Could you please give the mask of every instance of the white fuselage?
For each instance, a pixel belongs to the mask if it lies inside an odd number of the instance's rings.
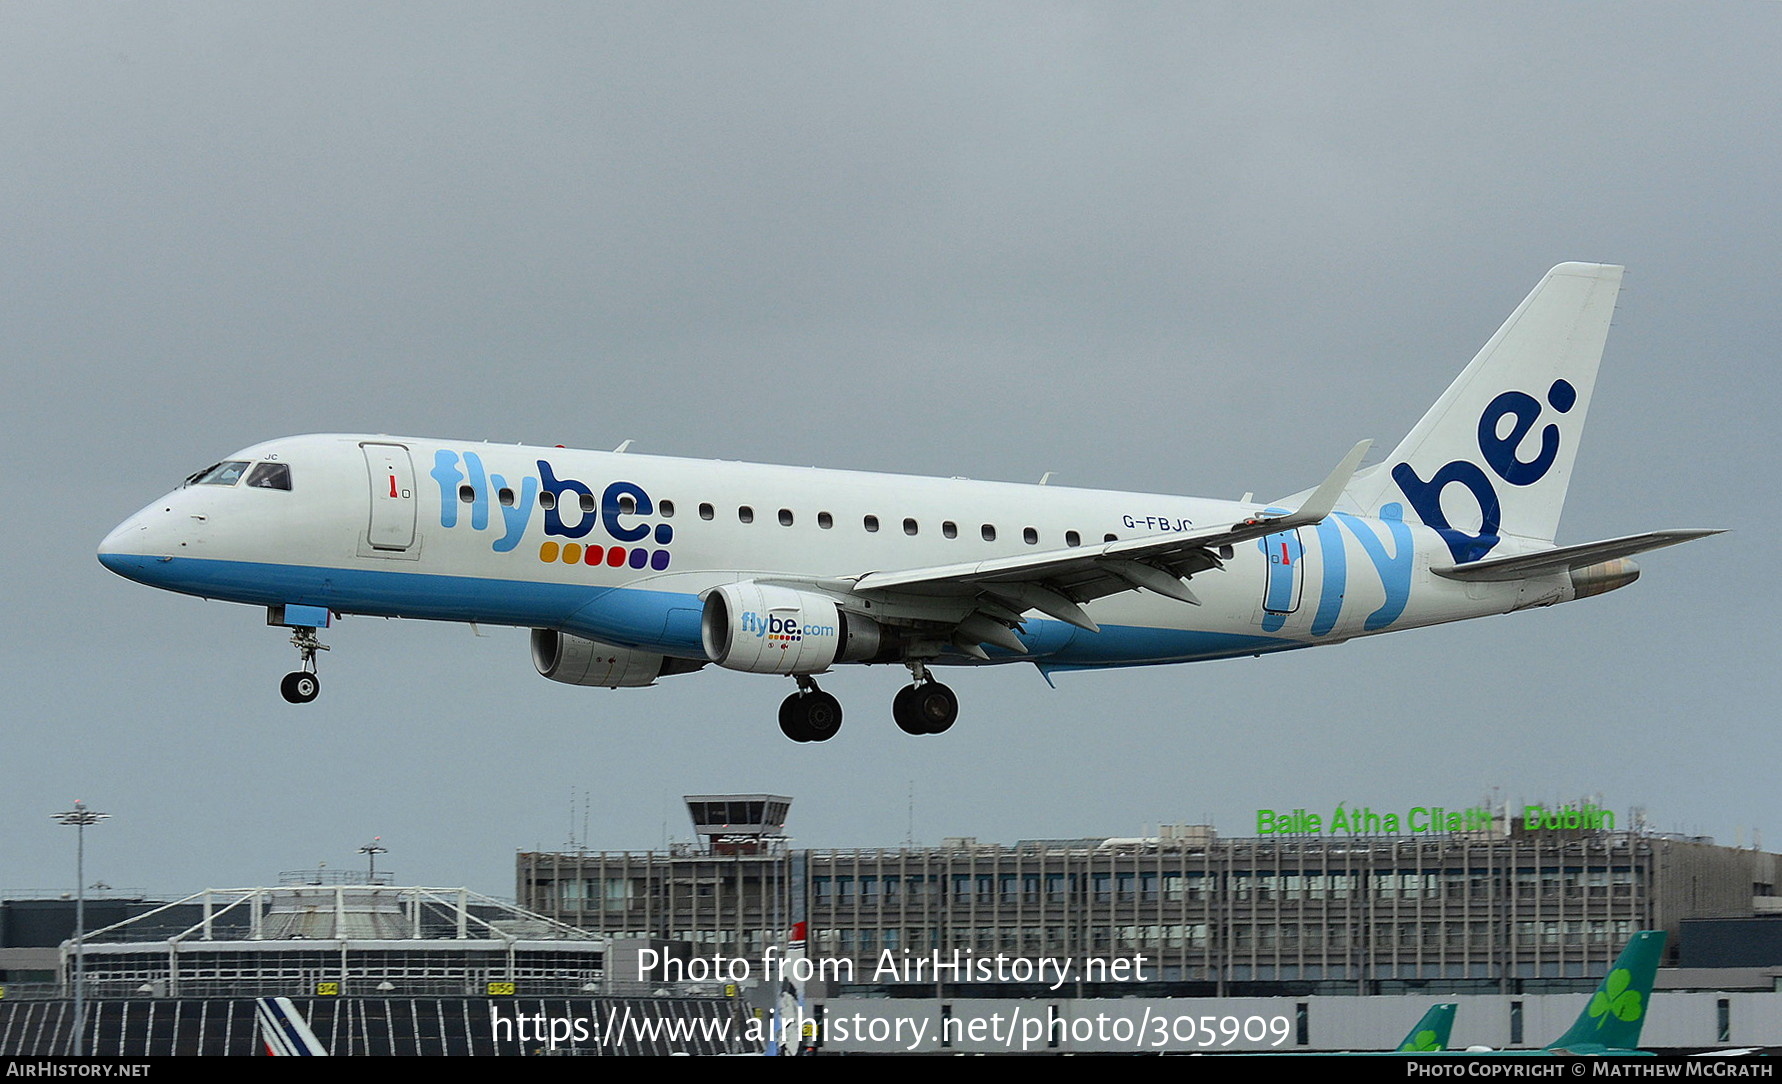
[[[104,539],[100,559],[115,572],[154,586],[240,603],[553,629],[610,644],[701,662],[700,601],[712,588],[747,580],[844,585],[868,573],[951,565],[1225,526],[1262,513],[1263,505],[1159,495],[368,435],[311,435],[271,441],[236,454],[238,482],[187,484],[135,514]],[[1193,576],[1198,606],[1137,589],[1087,603],[1098,633],[1030,612],[1018,632],[1027,652],[991,648],[991,661],[1031,661],[1049,669],[1151,664],[1264,653],[1567,600],[1571,587],[1563,575],[1504,583],[1460,583],[1430,574],[1451,559],[1441,536],[1421,524],[1337,513],[1318,524],[1237,545],[1220,567]],[[264,463],[284,464],[288,489],[246,484]],[[967,654],[943,652],[939,662],[974,662]]]

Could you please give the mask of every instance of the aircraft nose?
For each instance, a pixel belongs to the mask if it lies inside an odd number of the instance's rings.
[[[99,562],[108,569],[121,575],[127,575],[126,569],[133,564],[128,558],[142,550],[141,543],[147,527],[139,513],[116,526],[99,544],[97,554]]]
[[[99,562],[109,570],[126,578],[143,582],[154,582],[162,575],[161,568],[172,559],[180,540],[169,531],[177,529],[178,523],[171,520],[175,510],[165,500],[144,508],[115,527],[99,544],[97,554]]]

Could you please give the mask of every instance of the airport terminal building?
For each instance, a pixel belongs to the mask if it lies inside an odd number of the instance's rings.
[[[885,971],[885,958],[961,954],[1079,960],[1144,957],[1146,984],[1073,991],[1078,995],[1255,996],[1410,993],[1428,989],[1486,994],[1590,990],[1635,930],[1669,930],[1668,964],[1678,960],[1680,924],[1687,919],[1754,917],[1776,907],[1777,855],[1699,840],[1603,826],[1525,830],[1488,815],[1472,830],[1392,835],[1306,833],[1226,839],[1207,826],[1171,826],[1154,837],[1027,841],[1006,845],[951,838],[939,846],[807,851],[786,848],[781,831],[791,799],[774,795],[690,796],[687,804],[705,844],[658,852],[520,853],[517,897],[524,908],[609,936],[690,942],[694,950],[758,959],[794,918],[807,920],[812,957],[844,962],[841,989],[934,997],[936,976]]]

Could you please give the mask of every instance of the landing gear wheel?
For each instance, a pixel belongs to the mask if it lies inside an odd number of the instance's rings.
[[[915,702],[917,686],[912,685],[901,688],[895,695],[892,707],[894,719],[899,729],[908,734],[919,735],[928,733],[927,726],[920,717]]]
[[[787,737],[796,742],[826,742],[840,730],[843,712],[840,703],[834,696],[813,688],[790,695],[782,703],[779,710],[780,729]]]
[[[938,682],[928,681],[901,689],[893,701],[893,714],[899,728],[910,734],[937,734],[947,731],[956,721],[958,713],[958,699],[950,688]]]
[[[319,679],[315,673],[306,671],[296,671],[288,674],[282,679],[280,689],[283,698],[294,704],[304,704],[315,700],[319,693]]]
[[[313,701],[319,693],[319,679],[315,671],[315,661],[318,652],[330,650],[329,646],[321,643],[316,636],[316,628],[311,626],[294,626],[290,643],[299,650],[300,658],[300,670],[288,674],[282,679],[280,688],[282,697],[292,704],[304,704]]]
[[[803,743],[811,740],[804,730],[798,702],[803,694],[795,693],[786,698],[780,706],[778,716],[780,729],[791,741]]]
[[[832,695],[821,691],[814,691],[803,695],[804,727],[810,741],[818,742],[827,741],[839,731],[842,721],[842,709],[838,699]]]

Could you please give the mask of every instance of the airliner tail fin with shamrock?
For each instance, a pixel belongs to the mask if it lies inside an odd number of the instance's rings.
[[[1557,1054],[1596,1054],[1632,1052],[1637,1050],[1666,936],[1665,930],[1637,932],[1612,966],[1580,1015],[1567,1032],[1545,1048],[1546,1052]]]
[[[1433,1005],[1413,1027],[1396,1051],[1403,1053],[1446,1051],[1457,1009],[1457,1003],[1447,1002]]]

